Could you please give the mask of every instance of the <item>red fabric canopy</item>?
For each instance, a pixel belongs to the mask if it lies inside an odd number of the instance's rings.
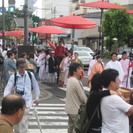
[[[5,36],[7,36],[7,32],[4,32]],[[0,36],[2,36],[2,33],[0,33]]]
[[[89,29],[97,27],[95,26],[97,25],[91,25],[87,26],[81,25],[76,24],[78,25],[65,24],[54,23],[54,25],[65,28],[76,29]]]
[[[13,31],[8,31],[4,32],[7,34],[5,34],[6,36],[19,37],[23,37],[24,35],[24,31],[20,30],[15,30]]]
[[[44,34],[63,34],[68,33],[66,31],[52,26],[44,25],[45,26],[41,26],[29,29],[30,32],[34,32]]]
[[[106,2],[103,0],[102,1],[92,2],[90,3],[80,4],[80,6],[91,7],[103,9],[125,9],[127,8],[117,5],[107,2]]]
[[[55,25],[58,26],[66,28],[77,29],[87,29],[96,27],[96,23],[88,19],[80,17],[81,16],[72,15],[70,16],[66,16],[53,19],[51,19],[52,23],[53,21]]]
[[[126,12],[129,14],[133,14],[133,10],[130,10]]]

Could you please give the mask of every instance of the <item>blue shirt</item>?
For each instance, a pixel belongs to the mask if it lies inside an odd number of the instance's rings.
[[[16,65],[14,61],[15,60],[9,59],[11,58],[6,58],[4,62],[4,71],[5,75],[5,79],[7,82],[14,71],[15,74],[16,69]],[[11,72],[11,73],[10,74],[10,72]]]
[[[17,70],[16,77],[17,77],[16,80],[16,85],[14,86],[15,75],[14,74],[10,77],[8,82],[5,88],[4,92],[4,96],[5,96],[12,93],[12,88],[14,88],[14,94],[17,87],[17,90],[22,91],[24,91],[24,95],[21,96],[25,99],[26,105],[26,107],[31,107],[33,102],[32,94],[32,90],[31,87],[32,87],[34,92],[35,100],[39,100],[40,90],[39,91],[39,86],[35,78],[33,73],[31,72],[32,79],[30,79],[30,78],[27,71],[26,70],[23,76],[20,75],[18,71]]]

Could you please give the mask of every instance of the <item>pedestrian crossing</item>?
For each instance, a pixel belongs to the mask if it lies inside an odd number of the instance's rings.
[[[67,115],[64,110],[65,110],[65,104],[41,104],[43,103],[40,104],[36,107],[35,108],[37,111],[39,122],[41,126],[42,130],[43,133],[67,133],[68,119]],[[38,125],[37,120],[34,113],[32,112],[34,112],[34,108],[31,108],[30,114],[31,116],[29,119],[29,133],[40,133],[40,130]]]

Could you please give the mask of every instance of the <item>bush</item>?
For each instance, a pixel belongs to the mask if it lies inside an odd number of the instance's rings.
[[[107,53],[103,53],[102,57],[106,59],[110,59],[111,52],[105,52]]]

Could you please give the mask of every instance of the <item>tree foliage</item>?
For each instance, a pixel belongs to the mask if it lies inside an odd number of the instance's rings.
[[[113,38],[117,38],[118,40],[118,45],[120,46],[124,44],[125,44],[132,32],[132,27],[130,15],[126,13],[126,10],[117,10],[112,9],[108,10],[106,13],[105,11],[104,19],[102,27],[103,27],[103,31],[104,35],[108,38],[108,42],[110,39],[112,43]],[[109,41],[108,44],[109,46]]]
[[[18,17],[24,17],[24,15],[23,10],[16,9],[14,13],[11,13],[7,11],[5,14],[5,31],[9,31],[10,29],[13,18]],[[0,15],[0,32],[2,29],[2,15]]]

